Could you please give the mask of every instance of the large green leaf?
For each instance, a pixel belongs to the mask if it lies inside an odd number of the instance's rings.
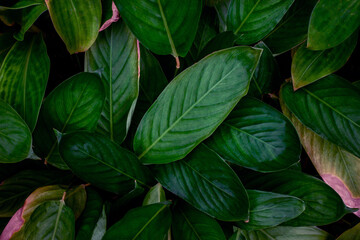
[[[80,219],[79,220],[79,229],[76,236],[76,240],[96,240],[93,238],[94,234],[97,234],[96,230],[96,226],[98,222],[102,215],[103,209],[103,200],[99,193],[98,193],[92,188],[87,188],[87,196],[88,196],[85,209]]]
[[[231,221],[248,220],[249,203],[247,194],[240,180],[231,168],[214,152],[209,149],[204,145],[201,145],[183,160],[163,165],[157,165],[153,167],[155,177],[165,188],[182,198],[199,210],[206,213],[211,216],[224,221]]]
[[[290,8],[282,19],[278,24],[263,40],[271,50],[274,54],[278,54],[283,53],[289,50],[305,41],[307,37],[309,19],[312,11],[314,7],[318,0],[295,0],[294,4]]]
[[[31,147],[31,133],[27,125],[24,121],[14,109],[6,103],[0,100],[0,163],[13,163],[21,161],[25,159],[28,155],[30,151]]]
[[[232,0],[229,6],[229,9],[227,17],[227,29],[232,30],[234,34],[238,36],[237,43],[240,44],[251,44],[256,42],[260,40],[268,34],[279,22],[293,3],[295,0],[270,0],[266,1],[258,0]]]
[[[33,191],[39,187],[49,185],[56,183],[63,183],[67,181],[71,176],[66,173],[58,171],[46,170],[24,170],[3,181],[0,187],[0,217],[11,217],[23,204],[25,200]]]
[[[306,207],[304,212],[299,216],[285,223],[285,225],[292,226],[314,226],[330,224],[330,223],[335,222],[341,218],[347,213],[353,212],[346,207],[338,194],[326,184],[320,180],[316,178],[298,171],[290,170],[263,175],[258,175],[254,177],[247,182],[246,187],[250,189],[256,189],[294,196],[304,201]]]
[[[37,34],[27,36],[24,41],[15,43],[7,55],[0,69],[0,99],[2,99],[14,108],[25,121],[32,132],[35,127],[42,100],[44,96],[50,68],[50,62],[46,50],[46,46],[42,38],[41,34]]]
[[[212,134],[215,130],[226,117],[237,103],[247,92],[251,77],[255,69],[261,54],[261,50],[255,49],[248,47],[236,47],[213,53],[180,74],[168,85],[142,119],[137,130],[134,141],[134,149],[143,163],[169,163],[183,158],[202,141]]]
[[[344,232],[337,240],[360,240],[360,224],[357,224],[356,226]]]
[[[339,45],[333,48],[319,51],[314,51],[307,48],[305,43],[297,50],[293,58],[291,69],[291,71],[294,89],[297,89],[307,85],[336,71],[342,67],[347,61],[351,55],[355,48],[357,43],[358,33],[354,34],[348,39]]]
[[[264,172],[278,171],[287,168],[300,160],[301,145],[296,131],[290,121],[279,112],[270,106],[254,98],[250,98],[246,97],[240,101],[235,110],[231,113],[227,119],[205,143],[226,160],[257,171]]]
[[[250,213],[248,222],[238,222],[235,224],[244,230],[251,230],[262,229],[276,226],[282,223],[290,220],[300,215],[305,209],[305,205],[303,201],[298,198],[286,195],[269,192],[260,191],[254,190],[247,190],[249,198],[250,204]]]
[[[308,48],[315,50],[322,50],[335,47],[349,37],[360,25],[360,2],[356,0],[330,1],[320,0],[316,5],[311,15],[308,33]]]
[[[269,228],[260,230],[248,231],[238,229],[236,233],[228,240],[335,240],[332,236],[326,232],[316,227],[292,227],[278,226],[280,227]]]
[[[123,141],[128,131],[138,95],[139,89],[139,51],[136,39],[131,33],[122,21],[113,24],[99,35],[93,46],[86,52],[85,65],[87,71],[92,72],[101,71],[101,75],[102,81],[105,87],[106,97],[105,105],[99,121],[98,131],[105,135],[108,135],[110,139],[120,143]]]
[[[285,104],[294,115],[306,126],[325,139],[342,147],[346,150],[360,158],[360,92],[350,83],[344,79],[335,75],[331,75],[308,86],[302,88],[294,92],[290,83],[283,86],[281,93],[282,98]]]
[[[134,185],[134,181],[144,185],[151,183],[151,178],[146,168],[142,166],[134,154],[127,150],[119,146],[104,136],[96,134],[84,132],[79,132],[65,135],[62,137],[59,148],[60,154],[72,171],[81,178],[102,189],[119,194],[129,192]]]
[[[97,38],[101,22],[101,0],[64,0],[60,1],[54,0],[46,0],[47,7],[48,7],[51,19],[57,32],[64,42],[70,54],[87,51]]]
[[[168,203],[158,203],[149,205],[136,208],[131,210],[119,221],[115,224],[108,230],[102,240],[124,239],[122,240],[145,240],[162,239],[165,235],[170,227],[171,223],[171,214]]]
[[[202,0],[193,1],[191,0],[149,0],[145,1],[141,0],[115,0],[115,3],[120,13],[127,25],[130,29],[143,45],[155,53],[162,55],[171,54],[175,57],[179,56],[184,57],[189,50],[195,37],[196,32],[202,9]]]
[[[225,236],[219,224],[215,220],[203,213],[186,204],[180,204],[182,203],[176,205],[173,211],[173,217],[172,232],[175,240],[226,240]]]
[[[35,209],[35,210],[31,216],[30,219],[24,227],[24,233],[25,239],[32,240],[44,239],[63,240],[70,240],[74,239],[75,233],[75,219],[74,214],[70,208],[66,206],[64,200],[58,201],[51,201],[45,202]]]
[[[303,145],[314,166],[325,182],[333,188],[341,197],[346,205],[353,208],[360,208],[359,200],[360,196],[360,189],[358,185],[360,181],[359,170],[360,172],[360,158],[357,157],[351,154],[342,148],[324,139],[303,125],[286,107],[281,100],[282,107],[284,113],[293,123],[299,134]],[[359,211],[354,214],[359,215],[360,211]]]

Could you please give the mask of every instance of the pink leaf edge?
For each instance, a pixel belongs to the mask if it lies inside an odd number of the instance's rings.
[[[112,2],[112,10],[113,14],[111,18],[104,23],[101,27],[99,31],[100,32],[104,30],[109,27],[112,23],[116,22],[120,19],[120,15],[118,9],[117,9],[115,4],[116,3]]]
[[[24,207],[21,208],[17,210],[17,211],[12,217],[6,226],[2,233],[0,237],[0,240],[7,240],[11,239],[11,238],[15,232],[19,231],[22,227],[24,223],[24,219],[22,217],[23,209]]]

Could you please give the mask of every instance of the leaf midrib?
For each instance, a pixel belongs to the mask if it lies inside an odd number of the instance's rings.
[[[260,2],[262,0],[257,0],[257,1],[247,15],[241,23],[239,27],[238,27],[234,33],[236,35],[241,29],[250,16],[253,12],[257,6]]]
[[[350,173],[350,171],[348,167],[348,165],[345,159],[344,155],[342,151],[343,151],[339,146],[335,145],[339,153],[341,161],[342,161],[343,165],[346,170],[346,171],[348,174],[350,181],[353,186],[354,189],[356,189],[356,181],[355,181]]]
[[[302,80],[302,79],[305,74],[306,73],[307,73],[311,66],[312,67],[313,65],[320,57],[326,50],[322,50],[324,51],[321,51],[319,55],[315,57],[305,69],[302,73],[300,77],[296,79],[299,81]],[[294,82],[295,81],[297,80],[295,79],[293,75]]]
[[[195,234],[198,239],[201,240],[203,239],[199,236],[199,235],[195,228],[190,221],[186,216],[184,212],[181,210],[180,209],[181,214],[185,219],[187,223],[192,230]]]
[[[23,78],[23,108],[23,118],[26,123],[26,92],[28,67],[29,66],[30,58],[32,50],[34,43],[35,38],[33,38],[27,53],[26,58],[24,69]]]
[[[223,80],[227,78],[230,74],[236,70],[238,69],[235,67],[230,71],[215,84],[206,92],[205,92],[203,96],[201,97],[193,104],[172,124],[155,140],[152,144],[141,153],[138,157],[140,159],[146,154],[171,130],[187,115],[190,111],[206,97],[207,97],[209,93],[215,89]]]
[[[58,208],[58,210],[56,219],[55,224],[54,230],[52,236],[52,238],[50,239],[55,240],[56,238],[56,234],[59,223],[62,210],[65,204],[64,200],[60,200],[59,210]]]

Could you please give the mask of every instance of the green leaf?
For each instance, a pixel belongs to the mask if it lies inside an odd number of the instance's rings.
[[[277,25],[263,40],[266,44],[271,50],[275,54],[280,54],[285,52],[291,49],[305,41],[307,37],[309,19],[312,11],[314,7],[318,0],[295,0],[294,4],[290,8],[282,19]]]
[[[60,154],[75,175],[97,187],[115,193],[120,194],[128,192],[134,184],[134,181],[144,185],[151,183],[151,177],[150,177],[147,169],[139,163],[135,155],[129,151],[119,146],[104,136],[96,134],[84,132],[79,132],[65,135],[62,137],[59,148]]]
[[[247,182],[246,187],[249,189],[256,189],[294,196],[304,201],[306,206],[305,211],[299,216],[285,223],[288,226],[316,226],[329,224],[335,222],[341,218],[347,213],[351,212],[344,204],[339,195],[335,191],[322,181],[316,178],[298,171],[290,170],[258,176],[256,176]]]
[[[260,191],[254,190],[247,190],[249,198],[250,204],[250,211],[249,222],[237,222],[236,225],[244,230],[254,230],[267,228],[276,226],[282,223],[290,220],[294,218],[299,216],[305,209],[305,205],[303,201],[298,198],[286,195],[269,192]]]
[[[261,42],[253,46],[257,48],[264,49],[258,65],[254,73],[250,86],[248,95],[260,98],[263,94],[270,93],[275,89],[276,89],[277,81],[281,78],[278,69],[277,63],[271,52],[267,46],[262,42]]]
[[[161,184],[159,183],[158,183],[150,189],[146,195],[143,201],[143,206],[166,201],[166,196]]]
[[[232,221],[247,220],[249,204],[247,194],[240,180],[231,168],[214,152],[209,149],[204,145],[201,145],[183,160],[163,165],[155,165],[152,169],[156,178],[165,188],[186,201],[199,210],[206,213],[211,216],[223,221]]]
[[[55,28],[55,29],[64,42],[70,54],[87,51],[97,38],[101,22],[101,0],[64,0],[60,1],[54,0],[46,0],[47,7],[48,7],[51,19]]]
[[[175,240],[226,240],[225,236],[219,224],[215,220],[203,213],[186,204],[177,204],[173,211],[173,217],[172,232]]]
[[[282,98],[289,109],[300,121],[303,124],[325,139],[344,148],[344,149],[360,158],[360,111],[359,107],[360,103],[360,92],[350,83],[344,79],[335,75],[331,75],[294,92],[290,83],[282,87],[281,94]]]
[[[171,214],[168,203],[156,203],[158,204],[153,204],[136,208],[131,210],[119,221],[115,224],[108,230],[102,240],[125,239],[133,239],[131,240],[139,239],[143,240],[162,239],[165,235],[170,227],[171,223]]]
[[[340,196],[348,207],[356,208],[360,208],[358,201],[360,197],[360,190],[357,183],[360,183],[360,178],[359,174],[360,168],[360,158],[357,157],[351,154],[342,148],[324,139],[303,125],[286,107],[281,100],[282,107],[284,113],[293,123],[301,139],[303,146],[316,169],[326,183],[332,187]],[[355,212],[357,216],[360,212]]]
[[[141,0],[114,0],[115,3],[122,17],[130,29],[143,45],[154,53],[162,55],[172,54],[175,58],[179,56],[184,57],[189,50],[195,37],[196,32],[202,9],[202,1],[182,0],[149,0],[145,1]]]
[[[46,46],[40,34],[26,36],[25,41],[15,43],[7,55],[0,70],[0,99],[2,99],[14,108],[25,121],[32,132],[34,130],[38,116],[42,100],[44,96],[50,68],[50,62],[46,50]]]
[[[14,109],[6,103],[0,100],[0,163],[13,163],[21,161],[25,159],[28,155],[30,151],[31,147],[31,133],[27,125],[24,121]]]
[[[282,170],[287,168],[300,160],[301,145],[296,131],[290,121],[279,112],[270,106],[254,98],[250,98],[246,97],[240,101],[235,110],[231,113],[227,119],[206,142],[209,147],[216,152],[226,160],[239,165],[261,172],[269,172]]]
[[[316,227],[293,227],[277,226],[279,227],[270,228],[259,230],[250,231],[238,230],[237,234],[242,236],[244,238],[232,238],[229,240],[238,240],[242,239],[247,240],[335,240],[332,236],[326,232]]]
[[[45,202],[38,207],[36,209],[31,216],[30,219],[24,227],[25,227],[24,233],[25,239],[32,240],[43,239],[70,240],[74,239],[75,233],[75,219],[74,214],[70,208],[66,206],[64,200],[58,201],[51,201]]]
[[[0,187],[0,217],[11,217],[23,204],[25,200],[33,191],[39,187],[49,185],[56,183],[61,183],[65,182],[70,178],[69,174],[62,172],[58,171],[46,170],[24,170],[3,181]]]
[[[297,50],[293,58],[291,69],[293,84],[295,90],[314,82],[340,69],[347,61],[351,55],[355,48],[357,43],[358,34],[356,33],[348,39],[339,45],[333,48],[319,51],[314,51],[306,48],[305,43]]]
[[[143,163],[169,163],[183,158],[202,141],[211,135],[220,124],[226,117],[241,98],[247,93],[251,77],[255,69],[261,54],[261,50],[255,49],[248,47],[236,47],[213,53],[180,74],[167,86],[144,116],[140,123],[134,138],[134,149]]]
[[[360,224],[357,224],[357,225],[350,229],[349,229],[342,234],[339,238],[336,239],[338,240],[350,240],[348,239],[355,240],[360,240]]]
[[[311,15],[308,33],[308,48],[315,50],[323,50],[337,46],[350,36],[360,25],[360,2],[356,0],[332,1],[320,0],[316,5]]]
[[[131,33],[122,21],[113,24],[104,31],[102,31],[92,47],[86,52],[85,63],[86,70],[90,72],[97,72],[100,68],[102,81],[105,87],[106,97],[105,105],[99,121],[98,132],[108,136],[111,140],[115,140],[117,143],[121,143],[124,139],[128,131],[138,95],[139,87],[139,52],[136,39]]]
[[[210,54],[216,51],[232,47],[234,46],[234,44],[236,37],[231,31],[226,31],[228,32],[223,32],[217,35],[210,40],[205,46],[200,53],[198,59],[201,59]]]
[[[8,52],[13,45],[15,41],[12,36],[11,34],[7,33],[0,33],[0,68]]]
[[[80,219],[79,220],[79,229],[76,236],[76,240],[93,240],[97,239],[91,237],[97,234],[96,229],[97,224],[102,217],[103,207],[103,200],[99,193],[92,188],[87,188],[87,196],[88,196],[85,209]],[[104,229],[103,228],[104,234],[106,229]],[[100,232],[101,234],[101,230],[99,228]],[[105,223],[106,225],[106,221],[105,219]],[[102,238],[97,238],[100,239]]]
[[[227,29],[233,31],[238,37],[235,43],[242,44],[251,44],[256,42],[260,40],[268,34],[279,22],[293,3],[295,0],[274,0],[270,1],[254,0],[232,0],[229,6],[229,9],[227,17]]]
[[[229,7],[231,0],[221,0],[217,2],[215,6],[214,6],[218,16],[219,22],[219,28],[220,32],[228,31],[227,30],[227,26],[226,24],[227,20],[227,16]]]
[[[41,0],[23,0],[15,1],[9,0],[11,1],[2,1],[0,4],[0,12],[1,10],[16,9],[21,9],[42,4],[44,2]]]

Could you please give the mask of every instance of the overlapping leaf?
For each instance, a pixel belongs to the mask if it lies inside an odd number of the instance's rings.
[[[189,50],[195,37],[196,32],[202,9],[202,0],[195,1],[189,0],[150,0],[146,1],[138,0],[115,0],[115,3],[120,13],[127,25],[130,29],[143,45],[155,53],[162,55],[171,54],[175,57],[181,56],[184,57]]]
[[[232,0],[230,3],[228,12],[227,17],[227,29],[233,31],[239,38],[235,41],[239,44],[251,44],[256,42],[260,40],[264,37],[275,27],[285,14],[292,4],[293,4],[294,0],[273,0],[269,1],[255,0]]]
[[[247,220],[249,203],[247,194],[242,184],[237,176],[229,166],[214,152],[209,149],[204,145],[200,145],[197,149],[192,152],[187,158],[173,163],[162,165],[156,165],[153,169],[156,179],[167,189],[185,200],[196,208],[219,220],[228,221]]]
[[[137,130],[134,141],[134,149],[143,163],[166,163],[175,161],[183,158],[203,140],[212,134],[220,123],[223,121],[237,103],[247,92],[251,77],[255,69],[261,54],[260,50],[255,49],[248,47],[236,47],[213,53],[177,76],[164,90],[142,119]],[[212,115],[207,114],[211,111]]]
[[[0,99],[2,99],[14,108],[25,121],[32,132],[35,127],[42,100],[44,96],[50,69],[50,63],[47,54],[45,44],[40,33],[34,35],[30,35],[22,42],[17,42],[11,49],[4,60],[4,61],[0,70]]]
[[[146,195],[143,202],[143,205],[148,205],[161,202],[165,202],[166,200],[165,192],[160,183],[157,183],[156,185],[152,187]]]
[[[101,33],[92,47],[86,52],[85,65],[87,71],[92,72],[101,71],[101,75],[102,81],[105,87],[106,97],[105,105],[100,118],[98,131],[105,135],[108,135],[110,139],[120,143],[124,140],[131,122],[132,117],[139,91],[139,51],[136,39],[131,33],[123,22],[119,22],[113,24],[107,29]]]
[[[257,99],[253,98],[244,98],[239,103],[235,110],[230,114],[228,118],[206,142],[207,145],[225,159],[231,162],[257,171],[266,172],[276,171],[285,169],[299,161],[301,150],[301,146],[296,131],[289,120],[276,110]]]
[[[348,239],[355,240],[359,240],[360,238],[360,224],[357,224],[357,225],[350,229],[349,229],[342,234],[337,240],[350,240]]]

